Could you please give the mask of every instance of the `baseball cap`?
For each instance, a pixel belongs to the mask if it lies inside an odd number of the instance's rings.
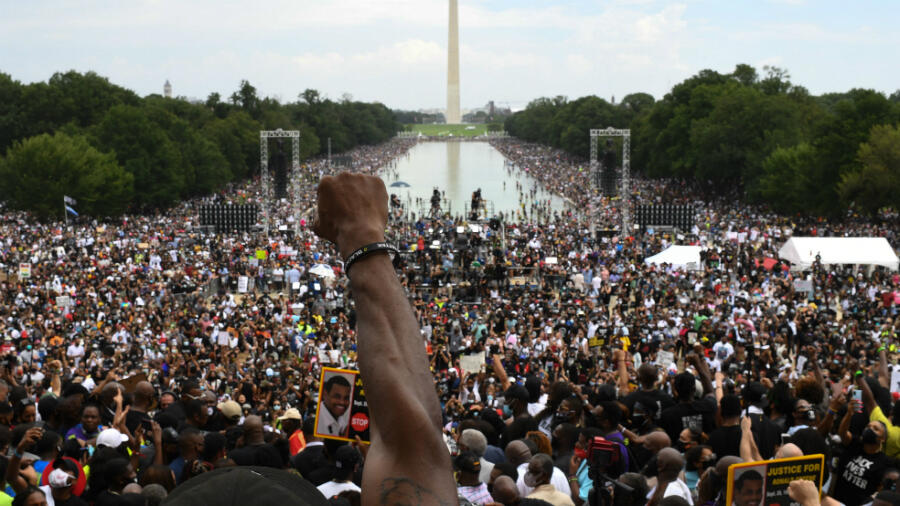
[[[297,408],[291,408],[286,410],[284,414],[278,418],[279,421],[288,420],[288,419],[295,420],[301,420],[302,422],[302,417]]]
[[[117,430],[113,428],[109,428],[102,431],[97,437],[96,444],[98,447],[105,446],[112,448],[118,448],[122,442],[128,441],[128,437]]]
[[[237,402],[232,400],[228,400],[220,403],[217,406],[219,410],[226,418],[231,419],[239,418],[242,412],[241,407]]]

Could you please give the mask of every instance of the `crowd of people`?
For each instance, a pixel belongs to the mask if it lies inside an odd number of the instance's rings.
[[[633,179],[632,203],[694,204],[697,224],[690,230],[597,237],[591,222],[618,223],[617,202],[591,199],[588,164],[549,148],[505,138],[493,141],[511,164],[575,204],[557,212],[541,207],[474,223],[461,216],[401,218],[409,213],[393,213],[386,237],[400,249],[395,270],[416,318],[440,409],[443,445],[451,458],[461,504],[725,504],[729,465],[779,457],[824,454],[826,466],[820,499],[818,484],[791,483],[791,496],[797,504],[898,504],[900,477],[900,347],[900,275],[883,269],[819,264],[802,273],[776,261],[778,247],[790,236],[878,236],[898,245],[898,216],[886,212],[874,218],[849,215],[839,220],[779,215],[740,202],[731,191],[714,191],[688,182]],[[321,367],[360,369],[358,326],[362,309],[342,266],[346,254],[314,232],[317,180],[339,170],[315,159],[295,178],[301,202],[271,205],[269,235],[258,229],[211,235],[197,226],[197,206],[211,202],[264,203],[258,179],[154,215],[130,215],[114,221],[35,222],[28,214],[3,210],[0,230],[0,449],[5,488],[0,504],[157,504],[188,481],[222,468],[251,465],[291,470],[316,486],[334,504],[359,504],[370,445],[318,437],[315,425]],[[351,152],[354,173],[377,174],[414,145],[415,139],[400,139]],[[701,270],[647,265],[643,259],[675,243],[706,246]],[[763,490],[748,478],[733,490],[736,504],[761,504]],[[797,290],[795,280],[811,281],[812,292]]]

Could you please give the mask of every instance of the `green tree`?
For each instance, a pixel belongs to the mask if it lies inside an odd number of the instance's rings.
[[[814,204],[815,188],[818,184],[816,172],[818,156],[814,147],[808,143],[801,143],[791,147],[775,149],[763,163],[763,173],[755,188],[758,196],[778,211],[791,213],[800,211],[807,212]]]
[[[896,210],[900,208],[900,126],[879,125],[873,128],[868,140],[859,147],[858,156],[860,167],[843,175],[838,190],[843,201],[864,212],[871,214],[883,207],[891,207]]]
[[[4,159],[0,160],[0,195],[12,208],[32,211],[40,218],[63,218],[63,196],[67,195],[78,199],[77,210],[81,213],[94,216],[117,215],[124,211],[132,198],[132,176],[119,166],[113,154],[102,153],[90,145],[85,137],[57,133],[53,135],[43,134],[15,143]]]
[[[183,175],[178,172],[182,164],[181,154],[162,128],[151,120],[142,108],[130,106],[115,106],[109,110],[101,122],[92,129],[91,134],[96,146],[105,151],[114,151],[119,162],[125,170],[134,176],[134,203],[138,209],[159,208],[169,206],[178,200],[186,188]]]

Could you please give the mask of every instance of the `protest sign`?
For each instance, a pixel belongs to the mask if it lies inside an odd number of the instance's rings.
[[[665,369],[669,369],[674,362],[674,353],[669,351],[661,350],[657,352],[657,362],[661,367]]]
[[[729,467],[726,494],[726,504],[764,504],[768,506],[782,505],[787,506],[794,504],[788,494],[788,487],[791,481],[798,480],[813,481],[821,493],[824,464],[824,454],[736,464]]]
[[[246,276],[242,276],[238,278],[238,292],[241,293],[247,293],[248,289],[249,278]]]
[[[460,367],[464,374],[477,374],[482,371],[485,364],[485,354],[483,351],[475,354],[460,356]]]
[[[19,279],[31,278],[31,263],[19,263]]]
[[[131,376],[118,381],[124,388],[126,393],[134,393],[138,383],[148,380],[148,376],[146,372],[141,372],[132,376]]]
[[[314,435],[318,437],[348,441],[354,441],[358,435],[363,442],[370,442],[369,428],[369,413],[363,384],[358,371],[352,370],[323,367],[320,374],[319,401],[316,409],[315,428]]]
[[[61,308],[68,308],[72,306],[72,301],[71,297],[67,296],[56,296],[56,305]]]

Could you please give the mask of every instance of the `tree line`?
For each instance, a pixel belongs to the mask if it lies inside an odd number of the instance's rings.
[[[301,160],[325,152],[330,137],[333,152],[340,153],[361,144],[377,144],[392,138],[399,128],[392,112],[382,104],[357,102],[346,96],[338,102],[323,97],[315,90],[308,89],[300,93],[295,102],[283,103],[271,97],[260,97],[254,87],[246,80],[226,99],[212,92],[205,101],[190,101],[184,98],[165,98],[155,93],[143,98],[97,74],[72,72],[56,73],[46,82],[23,84],[0,72],[0,187],[0,201],[10,208],[29,210],[40,218],[63,217],[62,199],[65,194],[78,200],[77,211],[93,216],[114,216],[127,212],[144,212],[163,209],[183,199],[214,192],[231,183],[259,174],[259,130],[301,130]]]
[[[783,213],[804,212],[835,216],[850,209],[868,215],[886,207],[900,209],[900,90],[889,96],[865,88],[813,97],[804,87],[791,83],[789,74],[781,68],[764,67],[762,76],[750,65],[740,64],[728,75],[706,69],[678,84],[659,101],[644,92],[627,95],[617,104],[592,95],[569,101],[566,97],[540,98],[506,120],[506,130],[515,137],[554,146],[579,157],[589,157],[590,128],[631,128],[632,171],[652,178],[665,177],[691,179],[714,190],[739,191],[748,201],[766,204]]]

